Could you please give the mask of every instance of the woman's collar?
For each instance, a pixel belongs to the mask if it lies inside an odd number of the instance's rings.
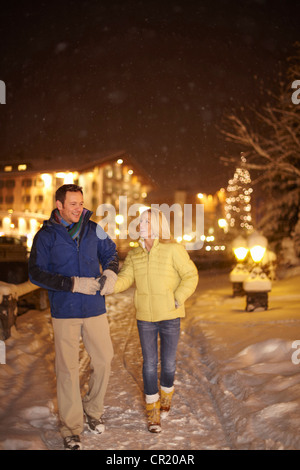
[[[144,250],[146,250],[145,239],[141,238],[139,239],[139,243]],[[153,245],[151,249],[154,247],[155,247],[159,244],[159,240],[157,237],[155,240],[154,238],[154,242]]]

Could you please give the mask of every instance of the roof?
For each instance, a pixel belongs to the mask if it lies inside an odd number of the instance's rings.
[[[119,150],[117,151],[110,152],[64,155],[60,155],[53,157],[48,157],[23,161],[15,161],[1,162],[0,167],[0,176],[23,176],[27,175],[29,176],[36,173],[40,173],[68,171],[74,171],[83,172],[93,168],[96,166],[101,166],[107,163],[115,161],[120,158],[123,158],[124,164],[131,165],[136,172],[140,176],[144,183],[154,186],[154,182],[141,165],[137,162],[135,158],[130,155],[124,150]],[[18,171],[18,165],[26,163],[27,169],[23,171]],[[8,172],[4,170],[5,166],[12,166],[12,171]]]

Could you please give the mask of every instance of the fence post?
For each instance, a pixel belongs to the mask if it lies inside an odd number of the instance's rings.
[[[0,295],[1,304],[0,302],[0,320],[2,328],[2,335],[4,340],[10,337],[10,331],[11,327],[15,324],[17,313],[17,299],[12,292],[8,292],[2,293]]]

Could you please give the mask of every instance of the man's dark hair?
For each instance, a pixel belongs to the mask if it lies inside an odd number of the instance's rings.
[[[83,193],[82,187],[75,184],[65,184],[63,185],[57,189],[55,197],[56,197],[56,202],[57,200],[59,201],[63,204],[64,204],[66,197],[66,195],[67,191],[72,192],[81,192],[82,195]]]

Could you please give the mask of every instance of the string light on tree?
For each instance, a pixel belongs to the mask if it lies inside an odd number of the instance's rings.
[[[245,168],[246,160],[242,152],[241,157],[241,164],[235,171],[233,179],[229,180],[227,188],[227,195],[225,207],[226,219],[230,230],[251,232],[253,229],[251,213],[251,195],[253,191],[251,184],[251,179],[249,171]]]

